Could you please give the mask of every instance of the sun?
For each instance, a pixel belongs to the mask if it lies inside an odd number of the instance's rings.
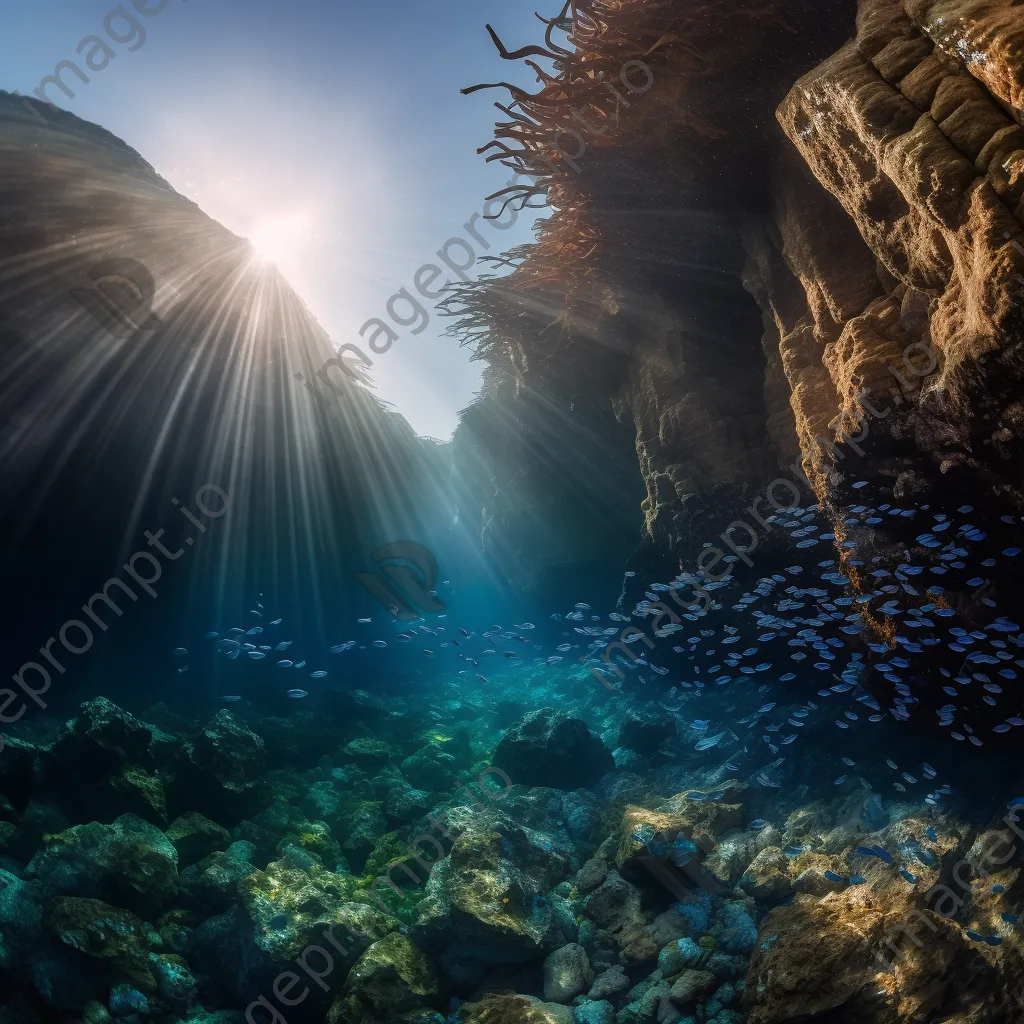
[[[290,263],[300,254],[308,242],[310,237],[308,216],[304,213],[294,213],[267,218],[259,221],[250,233],[247,239],[252,247],[254,260],[260,263],[278,265]]]

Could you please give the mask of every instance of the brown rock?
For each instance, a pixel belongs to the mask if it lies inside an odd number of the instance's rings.
[[[708,971],[687,969],[682,972],[672,985],[670,995],[671,1001],[681,1008],[684,1008],[716,984],[716,976]]]
[[[747,976],[743,1004],[750,1024],[774,1024],[828,1016],[868,1024],[902,1024],[912,1020],[949,1019],[965,1022],[1019,1019],[1022,1012],[1020,997],[999,984],[1001,949],[969,941],[958,924],[914,906],[908,893],[893,887],[880,899],[858,887],[817,900],[807,899],[773,910],[763,922]]]

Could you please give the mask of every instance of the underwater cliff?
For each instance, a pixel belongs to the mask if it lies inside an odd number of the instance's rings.
[[[536,91],[490,82],[502,117],[479,154],[519,172],[499,202],[545,211],[534,236],[445,297],[452,331],[487,369],[449,444],[422,438],[348,364],[284,278],[103,128],[0,92],[0,460],[4,629],[14,680],[0,697],[0,1024],[969,1024],[1024,1021],[1022,732],[1024,497],[1019,436],[1024,380],[1024,25],[1017,0],[719,0],[577,0],[545,20],[535,46],[490,36],[502,58],[535,71]]]

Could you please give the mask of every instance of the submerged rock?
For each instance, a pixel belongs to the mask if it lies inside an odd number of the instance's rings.
[[[197,809],[219,821],[230,819],[238,820],[255,802],[264,786],[265,753],[263,740],[227,710],[221,710],[205,727],[192,743],[186,746],[176,761],[174,793],[178,805]]]
[[[328,1024],[365,1024],[370,1021],[379,1021],[383,1024],[402,1019],[403,1015],[420,1008],[428,1008],[439,1004],[443,989],[434,967],[426,955],[404,936],[395,931],[368,947],[350,971],[343,990],[332,1005],[327,1017]]]
[[[534,997],[510,993],[487,995],[478,1002],[466,1003],[459,1008],[457,1020],[463,1024],[575,1024],[573,1009],[556,1003],[546,1003]]]
[[[125,814],[108,826],[93,822],[72,827],[59,834],[46,837],[46,848],[35,855],[27,869],[27,873],[58,893],[98,899],[145,913],[155,910],[167,904],[176,892],[178,883],[177,852],[172,844],[158,828],[132,814]]]
[[[329,975],[338,982],[367,947],[398,924],[359,901],[365,896],[355,879],[328,871],[314,863],[298,867],[290,856],[269,864],[265,871],[251,871],[236,883],[237,899],[232,909],[206,920],[195,930],[190,948],[195,964],[211,984],[227,998],[248,1002],[267,992],[277,974],[294,968],[294,961],[309,947],[317,946],[325,950],[330,962]],[[238,843],[224,854],[213,854],[211,858],[226,858]]]
[[[226,829],[197,812],[190,812],[176,819],[167,829],[165,834],[175,847],[179,857],[179,864],[183,866],[197,863],[215,851],[227,849],[231,842],[231,835]]]
[[[0,869],[0,969],[11,973],[27,960],[39,945],[42,933],[42,916],[37,885],[19,878],[7,871]]]
[[[439,950],[444,971],[456,982],[480,977],[484,964],[519,963],[562,945],[575,936],[564,936],[547,893],[570,870],[572,848],[556,837],[519,825],[494,808],[483,811],[461,807],[449,814],[447,831],[459,829],[449,853],[432,868],[411,934],[422,947]],[[431,848],[423,843],[423,852]]]
[[[216,851],[196,864],[191,865],[182,872],[180,878],[181,901],[184,906],[204,916],[219,913],[229,908],[238,896],[239,883],[256,870],[252,862],[256,848],[250,843],[240,840],[232,844],[224,851]]]
[[[618,736],[618,746],[642,754],[652,754],[667,739],[676,736],[674,721],[663,715],[649,714],[626,717],[619,727]]]
[[[79,745],[92,747],[94,751],[110,755],[118,762],[127,762],[144,767],[152,767],[156,762],[151,748],[155,731],[154,727],[136,718],[105,697],[97,697],[82,704],[77,717],[73,723],[73,734]]]
[[[629,961],[641,961],[653,958],[657,953],[657,947],[645,928],[646,924],[641,908],[641,895],[639,890],[614,871],[609,871],[605,881],[587,897],[584,903],[584,911],[588,917],[613,937],[623,956]]]
[[[587,995],[588,1000],[601,1001],[625,991],[630,987],[630,981],[621,965],[615,964],[596,977]]]
[[[552,952],[544,962],[543,996],[546,1002],[568,1003],[577,996],[587,991],[592,983],[594,976],[585,950],[578,944],[570,943]]]
[[[514,784],[530,786],[555,786],[562,789],[573,789],[590,785],[615,767],[612,756],[601,740],[592,734],[586,724],[581,720],[564,716],[549,708],[543,708],[528,714],[502,737],[494,752],[493,764],[508,774]]]
[[[681,1008],[685,1008],[695,1002],[695,1000],[717,984],[716,976],[711,972],[703,970],[685,969],[673,982],[669,995],[672,1002]]]
[[[93,958],[104,961],[130,978],[144,993],[155,994],[157,987],[156,980],[149,966],[148,930],[141,920],[127,911],[116,908],[95,899],[67,897],[57,900],[48,916],[47,924],[61,942]]]
[[[898,1024],[903,1021],[941,1019],[989,1021],[1019,1019],[1024,1009],[1019,995],[1002,984],[999,949],[971,941],[957,924],[917,905],[906,889],[891,888],[882,899],[858,889],[831,894],[819,900],[801,898],[794,905],[776,908],[762,922],[744,991],[743,1007],[751,1024],[780,1024],[795,1020],[833,1017],[873,1024]]]

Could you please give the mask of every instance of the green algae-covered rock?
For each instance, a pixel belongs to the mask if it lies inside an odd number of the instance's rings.
[[[390,789],[387,796],[386,805],[386,811],[388,816],[395,821],[403,823],[409,823],[429,812],[435,802],[436,798],[425,790],[414,788],[408,784],[404,783]]]
[[[104,697],[97,697],[81,705],[77,718],[73,721],[72,736],[79,746],[92,748],[94,754],[101,751],[111,756],[119,762],[128,762],[145,767],[152,767],[154,762],[151,746],[154,731],[152,726],[142,722]]]
[[[60,941],[90,957],[105,961],[133,980],[144,993],[154,994],[157,988],[156,981],[149,967],[149,950],[147,944],[147,928],[135,915],[94,899],[74,897],[57,899],[47,917],[47,924]]]
[[[330,975],[335,992],[357,958],[370,944],[398,926],[396,922],[361,901],[367,896],[359,880],[323,869],[309,858],[300,866],[296,857],[290,855],[246,876],[237,884],[238,899],[229,911],[205,921],[193,933],[189,957],[201,972],[215,981],[225,998],[248,1002],[271,990],[275,977],[283,971],[295,971],[295,961],[308,947],[319,946],[326,954],[314,954],[314,962],[323,963],[323,955],[331,957]],[[321,997],[317,986],[308,1002]],[[323,996],[323,1011],[329,1003]]]
[[[265,802],[267,787],[264,741],[242,721],[226,710],[221,710],[205,727],[193,742],[184,746],[173,764],[173,782],[169,786],[169,795],[175,807],[188,807],[226,824],[239,820],[254,811]]]
[[[221,826],[195,811],[179,816],[166,830],[166,836],[172,842],[179,856],[179,864],[183,866],[197,863],[214,852],[227,849],[231,843],[230,833]]]
[[[264,745],[262,739],[228,711],[222,709],[207,725],[193,744],[189,757],[192,763],[204,770],[225,789],[239,791],[248,787],[262,775],[264,767]]]
[[[496,993],[484,996],[480,1001],[462,1004],[459,1008],[457,1018],[462,1024],[574,1024],[573,1010],[569,1007],[554,1003],[547,1003],[534,997],[510,993]]]
[[[167,809],[166,796],[163,783],[158,776],[136,765],[125,765],[117,774],[112,776],[109,783],[111,800],[115,807],[133,813],[156,825],[164,825],[167,820]]]
[[[362,766],[373,767],[384,765],[390,760],[393,752],[391,747],[379,740],[368,737],[361,737],[351,741],[342,748],[342,754],[353,762]]]
[[[332,1006],[328,1016],[328,1024],[366,1024],[370,1021],[379,1021],[383,1024],[398,1020],[409,1011],[438,1004],[442,994],[441,986],[435,970],[427,956],[405,936],[395,932],[374,943],[364,952],[350,972],[343,990]]]
[[[383,814],[383,805],[376,801],[360,800],[348,805],[339,817],[336,827],[336,834],[343,836],[341,848],[356,870],[362,870],[362,866],[380,838],[388,831],[387,822]]]
[[[450,791],[455,782],[458,765],[456,758],[436,744],[428,744],[402,761],[400,766],[402,775],[413,787],[434,792]]]
[[[34,856],[26,872],[58,893],[102,900],[147,914],[167,904],[176,892],[178,883],[177,852],[172,844],[158,828],[132,814],[125,814],[108,825],[92,822],[72,827],[59,834],[45,837],[46,848]]]
[[[29,957],[39,943],[42,932],[42,914],[39,904],[37,887],[34,883],[28,882],[7,871],[0,869],[0,970],[13,971]]]
[[[411,933],[420,946],[438,951],[445,971],[454,981],[469,982],[479,975],[484,964],[523,962],[565,944],[576,936],[563,935],[546,893],[569,872],[571,851],[559,845],[553,836],[523,827],[495,809],[479,811],[471,807],[456,807],[448,814],[449,830],[456,835],[449,854],[432,869]],[[431,846],[420,844],[427,857],[431,856]]]
[[[305,821],[291,828],[278,843],[276,849],[278,856],[282,856],[289,847],[296,847],[315,855],[323,865],[333,869],[342,859],[341,847],[326,824],[320,821]]]
[[[165,953],[151,953],[149,960],[150,969],[157,982],[157,990],[159,997],[177,1010],[186,1009],[195,1002],[198,992],[198,984],[191,972],[185,959],[177,955]]]
[[[180,875],[180,902],[191,910],[204,916],[226,910],[236,899],[240,882],[256,870],[253,861],[255,849],[251,843],[240,841],[230,845],[226,851],[215,851],[201,861],[186,868]]]

